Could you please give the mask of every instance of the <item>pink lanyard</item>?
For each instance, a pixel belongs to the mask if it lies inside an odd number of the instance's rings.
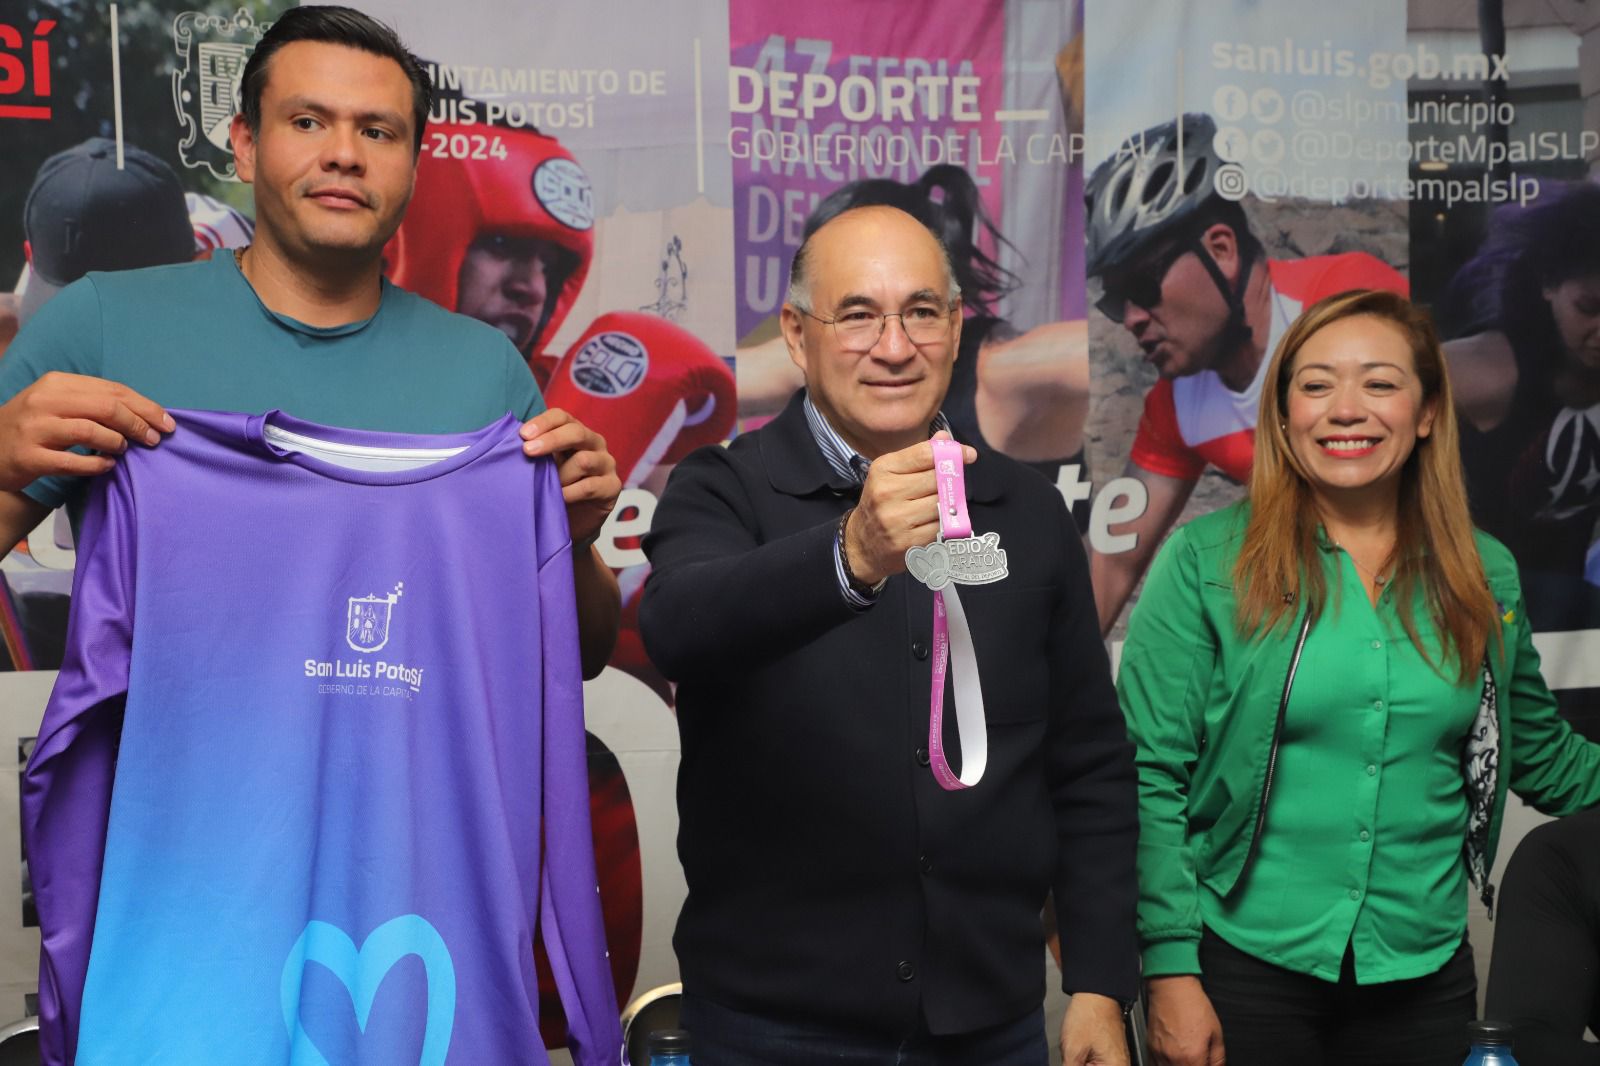
[[[930,768],[941,787],[954,791],[977,785],[986,768],[988,753],[986,723],[971,632],[955,588],[944,589],[949,582],[985,583],[1005,577],[1005,551],[998,549],[997,534],[974,538],[966,501],[962,445],[951,440],[932,440],[939,507],[940,535],[937,543],[907,551],[908,571],[933,590],[933,643],[929,735]],[[943,745],[944,688],[947,673],[953,673],[957,730],[962,753],[963,769],[958,777],[950,767]],[[988,564],[986,569],[972,564],[977,562]]]

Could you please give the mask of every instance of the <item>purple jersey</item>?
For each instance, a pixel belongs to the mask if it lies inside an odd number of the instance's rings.
[[[174,411],[179,429],[155,449],[132,448],[93,489],[82,527],[67,652],[23,785],[24,831],[42,929],[41,1034],[47,1062],[544,1064],[532,939],[539,922],[566,1010],[578,1064],[616,1063],[621,1041],[602,928],[590,829],[570,541],[554,464],[524,457],[514,417],[462,436],[416,436],[331,429],[285,417]]]

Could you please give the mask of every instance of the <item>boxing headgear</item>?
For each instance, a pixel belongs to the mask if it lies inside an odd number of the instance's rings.
[[[604,436],[625,487],[638,485],[658,465],[675,463],[697,447],[722,441],[732,430],[736,415],[735,378],[727,363],[691,332],[663,318],[645,312],[609,312],[598,317],[560,360],[544,393],[549,408],[561,408]]]
[[[553,336],[577,297],[589,269],[594,247],[594,206],[589,178],[573,157],[557,140],[530,130],[471,124],[430,124],[418,168],[414,195],[401,226],[385,250],[389,276],[394,283],[455,311],[458,306],[458,281],[467,249],[477,238],[489,232],[550,241],[573,253],[577,264],[565,277],[532,344],[535,351]],[[445,146],[465,143],[469,155],[473,145],[484,145],[486,158],[455,158],[430,151],[442,135]]]

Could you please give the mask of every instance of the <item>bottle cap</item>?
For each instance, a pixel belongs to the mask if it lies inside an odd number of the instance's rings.
[[[1469,1022],[1468,1033],[1470,1041],[1478,1044],[1508,1046],[1512,1046],[1514,1031],[1513,1026],[1507,1022],[1486,1019]]]
[[[647,1040],[648,1050],[653,1054],[659,1052],[687,1052],[691,1050],[691,1041],[690,1034],[686,1031],[679,1028],[669,1030],[655,1030],[650,1033]]]

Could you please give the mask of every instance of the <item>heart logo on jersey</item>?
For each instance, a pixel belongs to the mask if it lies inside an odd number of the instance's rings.
[[[905,558],[908,572],[918,581],[935,591],[942,589],[950,581],[950,565],[948,551],[943,543],[936,541],[925,546],[911,548],[906,551]]]
[[[304,972],[307,962],[317,962],[331,971],[350,990],[358,1026],[364,1032],[382,978],[404,957],[415,954],[423,963],[429,990],[423,1043],[418,1066],[444,1066],[452,1034],[456,1000],[456,978],[451,956],[442,937],[433,926],[419,915],[409,914],[394,918],[374,930],[359,949],[343,930],[329,923],[311,920],[288,953],[280,980],[280,1001],[289,1036],[292,1061],[313,1066],[332,1066],[317,1049],[301,1024],[299,1006]]]

